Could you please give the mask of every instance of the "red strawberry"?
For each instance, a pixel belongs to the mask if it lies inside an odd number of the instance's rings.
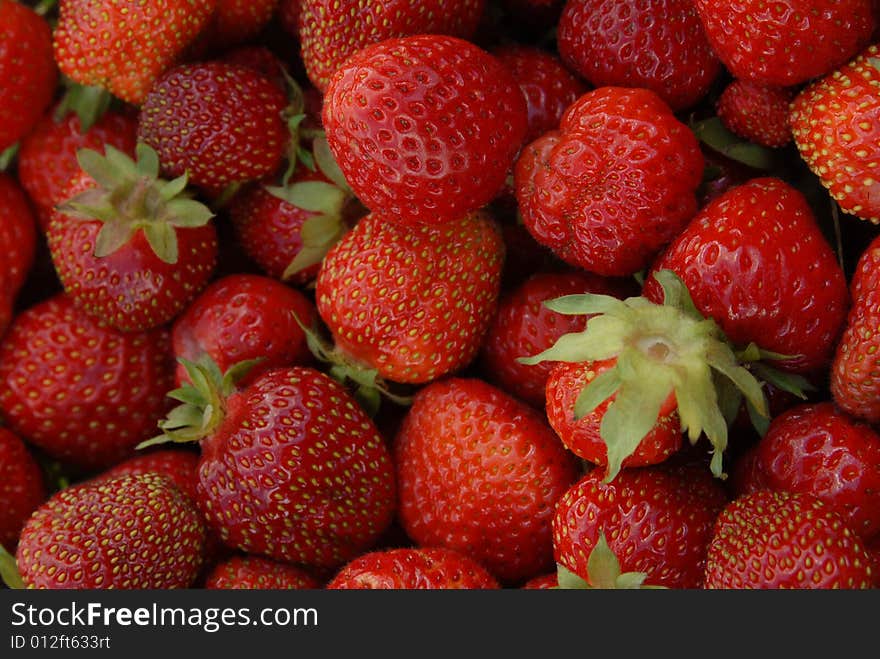
[[[555,502],[577,478],[577,461],[568,453],[536,410],[478,379],[447,378],[420,389],[395,439],[395,458],[399,487],[399,515],[407,535],[421,546],[443,546],[468,554],[505,582],[516,582],[534,577],[552,567],[551,522]]]
[[[0,337],[4,333],[13,317],[13,312],[16,300],[34,264],[37,244],[37,233],[34,215],[25,193],[14,178],[0,171],[0,248],[4,257],[0,264]]]
[[[554,589],[558,588],[558,577],[556,572],[553,572],[532,578],[522,585],[522,589]]]
[[[199,456],[195,451],[178,449],[174,448],[153,450],[136,455],[105,470],[96,476],[90,479],[90,483],[103,483],[124,476],[138,475],[152,473],[157,473],[167,478],[184,494],[192,500],[196,500],[197,469]]]
[[[47,490],[43,474],[40,467],[22,440],[6,428],[0,428],[0,499],[4,503],[0,510],[0,545],[9,552],[14,552],[22,527],[31,514],[47,497]]]
[[[327,88],[323,109],[323,123],[331,150],[353,192],[370,210],[410,222],[433,224],[454,221],[490,202],[500,190],[527,131],[526,101],[511,73],[494,57],[473,44],[454,37],[427,34],[387,40],[358,51],[334,75]]]
[[[878,350],[880,319],[880,298],[880,236],[872,239],[860,256],[850,283],[852,304],[832,361],[830,379],[830,391],[835,402],[843,410],[856,417],[874,424],[880,423],[880,379],[878,375]]]
[[[281,115],[288,103],[283,92],[269,79],[252,69],[224,62],[217,61],[177,66],[166,72],[151,88],[143,102],[139,117],[138,138],[157,151],[163,172],[176,177],[187,173],[190,182],[213,196],[218,195],[230,184],[259,179],[275,172],[281,164],[289,135]]]
[[[320,585],[317,579],[301,567],[270,560],[259,556],[234,556],[214,566],[205,581],[204,588],[209,589],[282,590],[291,589],[318,589]]]
[[[499,583],[486,569],[467,555],[442,547],[426,548],[396,548],[371,552],[357,557],[342,568],[327,585],[326,589],[383,589],[387,590],[418,589],[500,589]]]
[[[363,0],[299,0],[297,9],[298,23],[297,33],[301,46],[302,59],[312,84],[323,92],[327,89],[331,76],[340,68],[347,58],[363,48],[387,39],[424,34],[450,35],[468,39],[474,35],[485,6],[485,0],[422,0],[418,2],[411,0],[382,0],[378,2]]]
[[[773,148],[783,147],[792,140],[791,128],[789,124],[789,104],[793,97],[792,89],[768,86],[746,80],[734,80],[725,87],[717,102],[717,114],[727,128],[738,136],[757,144]]]
[[[10,147],[31,130],[50,103],[55,92],[58,74],[53,56],[51,31],[48,22],[30,7],[15,1],[0,0],[0,87],[3,91],[0,101],[0,154]]]
[[[605,87],[585,94],[565,112],[559,131],[551,131],[526,147],[515,165],[515,187],[523,221],[536,240],[552,249],[560,258],[574,266],[606,276],[626,276],[645,268],[659,251],[683,228],[696,211],[695,193],[702,178],[704,160],[694,134],[674,116],[666,104],[650,90]]]
[[[845,62],[867,44],[874,29],[870,0],[775,0],[772,4],[762,0],[741,0],[737,2],[718,2],[714,0],[695,0],[695,4],[712,47],[734,77],[774,86],[793,86],[829,72]]]
[[[210,220],[213,214],[207,207],[191,198],[186,189],[186,175],[170,182],[159,178],[159,163],[153,150],[139,143],[137,163],[108,144],[105,157],[92,150],[83,150],[77,155],[83,171],[72,180],[63,196],[68,200],[53,214],[47,233],[47,241],[58,276],[70,296],[85,312],[125,331],[139,331],[166,324],[177,315],[205,285],[214,270],[217,252],[216,230]]]
[[[225,50],[233,46],[246,42],[258,36],[272,18],[280,0],[216,0],[216,4],[207,25],[200,33],[194,48],[197,52],[200,48]]]
[[[707,471],[697,468],[676,472],[657,467],[624,470],[610,484],[603,481],[601,470],[592,470],[566,492],[557,504],[553,522],[554,553],[558,564],[589,582],[588,558],[603,534],[614,555],[619,557],[621,571],[645,573],[646,583],[673,588],[699,588],[702,582],[708,543],[712,534],[714,519],[728,501],[719,481],[712,478]]]
[[[740,497],[729,503],[718,516],[708,548],[704,586],[708,589],[828,589],[832,588],[857,589],[871,588],[873,579],[870,557],[863,543],[847,525],[839,513],[810,494],[763,490]]]
[[[705,207],[655,262],[651,271],[673,270],[684,281],[698,310],[718,323],[729,339],[736,345],[756,344],[764,350],[791,356],[773,361],[780,369],[801,373],[820,371],[828,366],[846,315],[849,300],[844,273],[802,193],[780,179],[764,177],[732,188]],[[659,300],[661,288],[649,277],[643,292],[649,299]]]
[[[808,86],[797,95],[791,106],[790,123],[800,155],[844,211],[876,224],[880,223],[880,176],[875,169],[880,158],[880,95],[876,92],[880,81],[880,46],[874,44],[849,62]]]
[[[128,0],[61,0],[59,7],[59,20],[53,36],[55,58],[61,71],[69,78],[83,85],[103,87],[124,101],[140,106],[157,78],[172,66],[207,24],[217,0],[159,0],[147,3]]]
[[[276,84],[279,89],[286,93],[288,84],[285,77],[286,67],[279,57],[267,47],[262,45],[252,45],[248,46],[241,46],[225,52],[220,59],[225,62],[245,67],[260,73]]]
[[[721,70],[721,64],[712,49],[691,0],[650,0],[634,3],[628,0],[567,0],[559,21],[557,38],[559,54],[570,67],[595,86],[643,87],[656,92],[675,112],[693,106],[704,97]]]
[[[168,332],[164,330],[124,333],[101,324],[94,318],[78,310],[67,295],[54,296],[23,311],[16,318],[0,345],[0,412],[11,430],[62,462],[90,469],[107,467],[132,454],[136,444],[150,437],[166,408],[164,396],[174,382]]]
[[[101,484],[84,484],[72,486],[58,492],[35,511],[23,529],[16,556],[22,580],[26,587],[42,589],[166,589],[191,587],[201,566],[205,530],[195,505],[164,477],[154,474],[121,477]]]

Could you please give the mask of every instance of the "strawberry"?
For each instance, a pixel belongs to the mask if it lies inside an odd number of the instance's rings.
[[[134,105],[141,105],[157,78],[175,63],[207,24],[216,4],[216,0],[159,0],[147,3],[130,0],[61,0],[59,7],[59,20],[53,35],[54,56],[62,73],[80,84],[105,88],[115,96]]]
[[[327,86],[323,108],[323,122],[330,148],[353,192],[370,210],[411,223],[439,224],[456,220],[490,202],[501,189],[527,130],[526,100],[513,77],[496,58],[475,45],[454,37],[427,34],[387,40],[358,51],[334,75]]]
[[[361,219],[326,255],[316,281],[317,311],[332,335],[334,346],[331,360],[354,370],[374,371],[379,378],[406,384],[422,384],[465,368],[477,354],[499,297],[504,245],[496,222],[487,213],[477,212],[442,226],[418,225],[408,226],[395,223],[380,213],[372,213]]]
[[[157,80],[144,99],[139,116],[138,139],[157,150],[163,172],[175,177],[187,174],[190,182],[212,196],[218,196],[228,185],[259,179],[276,171],[281,164],[288,136],[282,116],[288,100],[270,79],[252,69],[225,62],[214,61],[175,66]]]
[[[723,90],[716,104],[718,116],[729,130],[743,138],[757,144],[773,148],[783,147],[793,140],[789,123],[789,104],[794,95],[791,89],[764,85],[746,80],[733,80]]]
[[[59,491],[34,512],[23,528],[16,556],[21,578],[25,587],[43,589],[154,589],[189,588],[194,581],[201,565],[205,529],[195,506],[166,478],[155,474],[122,476],[104,483],[75,485]]]
[[[226,50],[232,46],[244,43],[258,36],[272,18],[280,0],[216,0],[215,6],[207,24],[199,34],[197,41],[193,47],[197,52],[201,49]]]
[[[275,84],[282,91],[287,92],[286,68],[281,59],[266,46],[258,45],[242,46],[224,52],[220,59],[222,61],[251,69],[262,74]]]
[[[5,503],[0,510],[0,545],[10,552],[15,550],[22,527],[31,514],[48,496],[44,477],[39,465],[22,440],[12,432],[5,428],[0,428],[0,499]]]
[[[201,293],[173,323],[172,334],[174,354],[178,358],[177,381],[180,386],[186,379],[185,369],[180,359],[196,362],[207,354],[224,371],[240,361],[260,360],[249,372],[248,377],[253,378],[267,369],[308,363],[311,358],[302,326],[310,327],[317,316],[313,302],[302,293],[271,278],[248,274],[231,274],[215,280]]]
[[[64,196],[72,179],[81,171],[75,154],[81,149],[103,150],[105,143],[130,156],[135,155],[137,122],[135,114],[113,110],[107,111],[89,130],[83,130],[78,114],[70,113],[58,118],[60,108],[56,105],[44,114],[30,134],[22,140],[18,158],[18,174],[20,182],[35,207],[41,229],[45,232],[48,228],[54,208],[66,200]]]
[[[875,169],[880,158],[880,97],[876,91],[880,81],[880,46],[875,44],[867,48],[855,58],[803,89],[795,98],[791,106],[790,121],[795,142],[802,158],[844,211],[876,224],[880,223],[880,180]]]
[[[28,6],[12,0],[0,0],[0,88],[3,92],[0,102],[0,154],[30,132],[42,113],[52,101],[58,78],[58,72],[53,57],[51,29],[47,21]]]
[[[644,87],[656,93],[675,111],[692,107],[704,97],[721,70],[721,64],[710,46],[702,25],[691,0],[651,0],[635,3],[625,0],[567,0],[559,20],[557,39],[559,53],[566,64],[594,86]]]
[[[718,2],[714,0],[695,0],[694,3],[713,49],[734,77],[774,86],[793,86],[825,74],[845,62],[867,44],[874,29],[871,0],[779,0],[769,3],[764,0],[741,0],[737,2]]]
[[[208,359],[198,364],[187,362],[189,384],[169,394],[183,403],[160,424],[163,434],[143,443],[141,447],[169,441],[200,443],[201,455],[198,470],[197,498],[202,511],[226,545],[249,554],[320,568],[336,568],[371,547],[390,524],[394,510],[395,482],[390,453],[372,421],[342,386],[323,373],[308,367],[271,368],[238,390],[234,384],[247,363],[233,367],[224,376],[215,363]]]
[[[165,324],[174,318],[206,284],[215,267],[217,251],[216,229],[210,222],[213,214],[207,207],[193,199],[186,189],[186,175],[170,181],[159,178],[159,163],[155,151],[140,143],[137,148],[137,162],[108,144],[105,157],[89,149],[78,151],[78,159],[83,171],[72,179],[63,196],[68,200],[53,213],[47,233],[47,241],[58,276],[71,298],[87,313],[125,331],[141,331]]]
[[[196,491],[197,469],[199,457],[197,452],[189,450],[173,448],[165,449],[160,448],[135,455],[103,471],[90,479],[90,483],[103,483],[124,476],[138,475],[152,473],[157,473],[167,478],[184,494],[192,500],[196,500]]]
[[[424,548],[396,548],[376,551],[361,555],[342,567],[327,585],[326,589],[383,589],[387,590],[418,589],[500,589],[499,583],[485,568],[465,554],[443,547]]]
[[[533,578],[524,583],[521,588],[530,590],[535,589],[543,590],[544,589],[554,589],[558,588],[558,577],[556,572],[541,575]]]
[[[704,585],[708,589],[832,589],[863,589],[872,587],[871,559],[864,545],[838,512],[810,494],[763,490],[739,497],[727,505],[718,516],[708,547]]]
[[[259,556],[234,556],[215,565],[205,579],[204,589],[287,590],[285,589],[318,589],[320,585],[317,579],[301,567],[270,560]]]
[[[686,224],[697,211],[695,193],[702,179],[704,159],[693,133],[673,115],[668,106],[654,93],[646,89],[604,87],[586,93],[567,109],[558,131],[551,131],[527,146],[515,165],[515,187],[523,222],[538,242],[551,248],[564,262],[604,276],[627,276],[645,268],[655,256]]]
[[[298,40],[299,24],[299,17],[301,12],[302,0],[280,0],[278,5],[277,14],[278,21],[286,34],[294,39]]]
[[[14,177],[0,171],[0,248],[3,254],[3,259],[0,263],[0,337],[4,333],[13,317],[14,307],[19,293],[26,281],[34,264],[37,244],[37,233],[34,215],[25,193]]]
[[[877,346],[880,336],[877,330],[880,325],[880,301],[877,296],[880,289],[880,235],[873,238],[859,257],[850,284],[852,302],[841,337],[835,348],[830,375],[830,391],[835,402],[841,409],[854,416],[874,424],[880,423],[880,381],[877,364],[878,356]]]
[[[604,481],[600,469],[591,470],[569,489],[557,503],[552,525],[555,560],[560,566],[589,582],[598,575],[590,575],[589,558],[603,534],[611,551],[619,558],[621,571],[644,573],[647,583],[676,589],[699,588],[702,582],[708,544],[712,534],[714,520],[728,500],[719,481],[711,477],[707,471],[698,468],[677,472],[658,467],[623,470],[610,484]]]
[[[399,487],[399,516],[407,535],[422,547],[443,546],[463,552],[487,567],[491,573],[508,584],[527,580],[552,567],[551,521],[555,502],[577,478],[577,461],[567,452],[537,411],[488,384],[475,378],[449,378],[429,384],[418,391],[395,439],[394,449]]]
[[[173,365],[170,358],[170,339],[167,330],[124,333],[109,327],[79,310],[68,296],[59,293],[19,313],[0,344],[0,413],[11,430],[55,459],[87,469],[105,468],[132,454],[136,444],[150,437],[166,409],[164,397],[173,382]]]
[[[298,22],[297,35],[301,45],[301,55],[309,78],[314,86],[323,92],[327,90],[330,78],[343,64],[347,58],[363,48],[387,39],[424,34],[450,35],[468,39],[474,35],[486,4],[485,0],[420,1],[406,0],[382,0],[378,2],[363,0],[299,0],[296,11]],[[295,11],[288,6],[287,12]]]
[[[816,372],[827,368],[846,317],[849,300],[844,273],[803,194],[779,178],[762,177],[731,189],[707,205],[654,263],[651,270],[670,269],[684,281],[698,310],[716,321],[734,345],[757,344],[761,349],[786,356],[773,358],[773,363],[783,370],[800,373]],[[645,282],[644,295],[653,300],[660,299],[661,288],[650,276]]]
[[[506,293],[501,299],[496,313],[483,341],[480,357],[480,367],[487,380],[515,396],[539,408],[544,407],[546,382],[555,363],[549,361],[529,366],[518,362],[516,358],[534,355],[550,347],[564,334],[583,330],[587,321],[587,316],[570,316],[556,313],[544,306],[543,302],[566,294],[593,293],[624,297],[627,282],[608,279],[582,271],[571,270],[558,272],[540,272],[533,275],[515,289]]]

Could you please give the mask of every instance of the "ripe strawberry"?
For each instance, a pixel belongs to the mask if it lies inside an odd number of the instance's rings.
[[[271,368],[305,364],[312,360],[302,325],[310,328],[317,316],[313,302],[302,293],[271,278],[248,274],[231,274],[215,280],[201,293],[173,323],[172,334],[174,354],[178,358],[177,377],[178,386],[186,381],[186,373],[180,358],[195,362],[207,355],[224,371],[239,362],[246,360],[259,360],[248,373],[248,378],[252,378]]]
[[[58,276],[66,291],[82,310],[124,331],[140,331],[163,325],[175,317],[205,285],[214,270],[217,252],[217,238],[210,209],[192,198],[186,189],[186,175],[168,182],[159,178],[159,162],[154,151],[140,143],[137,148],[137,162],[108,145],[105,157],[92,150],[81,150],[77,156],[83,171],[72,179],[63,196],[68,200],[54,212],[47,233],[47,241]]]
[[[694,134],[676,118],[660,97],[646,89],[606,87],[588,92],[567,109],[558,131],[551,131],[526,147],[515,166],[515,187],[523,221],[536,240],[552,249],[561,259],[574,266],[606,276],[628,276],[646,267],[658,252],[683,228],[697,210],[695,193],[702,178],[704,160]]]
[[[396,548],[376,551],[361,555],[342,567],[325,588],[330,589],[383,589],[387,590],[418,589],[500,589],[499,583],[485,568],[465,554],[442,547],[425,548]]]
[[[504,245],[496,222],[486,213],[478,212],[442,226],[417,225],[407,226],[390,221],[384,214],[372,213],[361,219],[326,255],[316,282],[317,310],[330,331],[335,344],[332,358],[355,368],[375,369],[379,377],[399,383],[422,384],[466,367],[477,354],[498,300]]]
[[[330,148],[354,194],[371,210],[412,223],[438,224],[456,220],[490,202],[500,190],[527,131],[526,102],[513,77],[497,59],[473,44],[454,37],[426,34],[382,41],[357,52],[336,72],[327,87],[323,109],[323,122]]]
[[[233,46],[244,43],[257,37],[270,21],[275,12],[280,0],[215,0],[216,3],[210,18],[193,47],[197,52],[201,49],[226,50]]]
[[[683,279],[699,312],[716,321],[730,340],[736,345],[757,344],[761,349],[790,356],[785,359],[775,359],[773,363],[786,371],[801,373],[820,371],[828,366],[846,315],[849,299],[844,274],[802,193],[780,179],[764,177],[730,189],[703,209],[655,262],[651,271],[670,269]],[[661,288],[649,276],[643,292],[649,299],[659,300]]]
[[[201,566],[205,529],[195,505],[164,477],[154,474],[121,477],[104,483],[75,485],[59,491],[35,511],[23,529],[16,556],[22,580],[26,587],[42,589],[155,589],[189,588],[195,579]]]
[[[789,123],[789,104],[793,97],[792,89],[764,85],[746,80],[733,80],[725,87],[717,102],[717,114],[726,127],[735,134],[757,144],[773,148],[783,147],[793,139]]]
[[[40,467],[22,440],[12,432],[5,428],[0,428],[0,499],[4,504],[0,509],[0,545],[9,552],[14,552],[22,527],[31,514],[47,497],[47,490],[43,474]]]
[[[299,0],[297,36],[301,45],[301,55],[309,78],[314,86],[323,92],[327,90],[330,78],[342,65],[349,56],[370,45],[393,38],[424,34],[450,35],[469,40],[474,34],[486,4],[485,0],[455,0],[449,1],[431,0],[416,2],[412,0],[383,0],[377,3],[365,0]]]
[[[106,326],[77,309],[69,296],[60,293],[17,314],[0,346],[0,413],[12,431],[64,463],[90,469],[105,468],[132,454],[136,444],[150,437],[166,408],[164,396],[173,383],[173,367],[170,357],[170,339],[166,330],[124,333]]]
[[[204,588],[209,589],[281,590],[292,589],[316,589],[321,587],[317,579],[303,568],[293,565],[270,560],[259,556],[234,556],[215,565],[206,578]]]
[[[691,0],[650,0],[634,3],[627,0],[567,0],[559,20],[557,40],[560,55],[567,65],[595,86],[643,87],[654,91],[675,111],[691,107],[704,97],[721,70],[721,64],[710,46],[702,25]]]
[[[847,525],[841,514],[810,494],[763,490],[740,497],[729,503],[718,516],[708,548],[704,585],[708,589],[828,589],[832,588],[863,589],[872,587],[871,559],[863,543]]]
[[[197,471],[199,456],[197,452],[189,450],[173,448],[148,451],[135,455],[103,471],[90,479],[91,483],[103,483],[124,476],[139,475],[151,473],[157,473],[167,478],[184,494],[192,500],[196,501],[196,493]]]
[[[546,382],[555,363],[548,361],[533,365],[522,364],[516,359],[534,355],[550,347],[564,334],[583,330],[587,321],[587,316],[572,316],[556,313],[544,306],[544,301],[568,294],[593,293],[624,297],[627,288],[624,281],[612,280],[578,270],[557,272],[541,272],[533,275],[515,289],[506,293],[502,298],[484,339],[480,356],[480,367],[487,380],[511,394],[539,408],[544,407]]]
[[[56,114],[58,110],[57,105],[46,112],[29,135],[22,140],[18,158],[18,175],[20,182],[34,205],[40,226],[44,232],[48,229],[52,213],[56,206],[67,200],[64,196],[72,179],[81,171],[76,155],[81,148],[103,150],[105,144],[109,144],[131,157],[135,154],[137,122],[134,114],[112,110],[106,112],[101,119],[87,130],[83,132],[79,117],[74,113],[69,113],[59,119]]]
[[[880,80],[880,46],[875,44],[869,47],[852,60],[802,90],[791,104],[790,121],[795,141],[801,156],[843,210],[875,224],[880,223],[880,177],[875,169],[880,158],[880,98],[877,91]]]
[[[714,0],[694,0],[712,48],[734,77],[774,86],[793,86],[829,72],[845,62],[867,44],[874,29],[870,0],[775,0],[772,4],[762,0],[741,0],[737,2],[718,2]]]
[[[67,77],[83,85],[103,87],[119,98],[135,105],[140,105],[157,78],[175,63],[208,22],[217,0],[159,0],[148,3],[125,0],[61,0],[59,7],[59,20],[53,35],[54,55],[60,69]]]
[[[714,520],[728,501],[720,482],[699,467],[676,472],[658,466],[624,470],[610,483],[604,482],[600,469],[590,471],[568,490],[557,503],[553,523],[554,554],[557,563],[583,579],[591,580],[588,564],[590,554],[599,541],[600,535],[604,535],[611,550],[619,559],[622,572],[643,572],[647,583],[672,588],[699,588],[702,582],[708,544],[712,533]]]
[[[558,577],[556,572],[541,575],[533,578],[529,580],[522,585],[522,589],[554,589],[558,588]]]
[[[0,248],[3,254],[3,259],[0,263],[0,337],[5,332],[13,317],[13,311],[18,295],[34,264],[37,242],[36,236],[37,232],[34,215],[25,193],[11,175],[0,172]]]
[[[235,387],[238,365],[223,375],[209,359],[199,364],[188,363],[189,384],[169,394],[182,402],[160,425],[164,433],[141,446],[170,441],[200,443],[201,455],[198,472],[197,497],[200,508],[226,545],[247,553],[318,568],[336,568],[371,547],[390,524],[394,510],[395,480],[389,450],[370,419],[343,387],[327,375],[308,367],[277,368],[267,371],[239,390]]]
[[[875,237],[860,255],[850,285],[852,304],[832,361],[830,377],[830,391],[835,402],[841,409],[856,417],[874,424],[880,423],[880,379],[878,375],[878,348],[880,320],[880,301],[877,296],[880,291],[880,237]]]
[[[49,25],[45,19],[28,6],[15,1],[0,0],[0,87],[3,91],[0,101],[0,154],[10,147],[31,130],[52,100],[56,86],[58,74],[52,51],[52,37]]]
[[[428,385],[418,391],[395,439],[395,459],[399,488],[399,516],[407,535],[422,547],[443,546],[462,552],[486,566],[499,579],[511,583],[529,579],[552,567],[551,521],[555,502],[577,478],[577,461],[567,452],[537,411],[479,379],[449,378]]]
[[[288,84],[285,77],[286,67],[279,57],[267,47],[262,45],[241,46],[224,52],[220,59],[222,61],[251,69],[262,74],[275,84],[281,90],[286,93]]]

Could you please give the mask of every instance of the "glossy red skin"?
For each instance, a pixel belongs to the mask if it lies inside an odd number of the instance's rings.
[[[575,402],[583,388],[598,375],[614,365],[615,359],[605,361],[573,363],[557,362],[549,374],[545,388],[546,403],[545,408],[548,421],[567,448],[580,457],[595,465],[607,466],[607,447],[600,433],[602,420],[614,397],[608,399],[578,421],[574,419]],[[681,449],[683,439],[674,392],[670,394],[660,410],[656,424],[642,440],[633,453],[623,460],[622,467],[638,467],[661,463]]]
[[[380,376],[394,382],[420,384],[463,369],[476,357],[498,300],[505,247],[497,223],[482,211],[439,227],[424,225],[404,226],[374,212],[363,218],[327,253],[316,281],[316,302],[319,315],[331,333],[336,349],[356,364],[377,370]]]
[[[43,231],[47,229],[55,206],[66,200],[64,196],[72,179],[81,171],[76,155],[78,149],[87,148],[103,153],[104,147],[108,144],[133,157],[135,152],[137,124],[136,114],[109,109],[87,132],[82,132],[79,119],[75,113],[69,113],[57,122],[54,116],[55,108],[50,108],[42,117],[32,131],[22,140],[18,157],[18,178],[35,208],[40,226]]]
[[[721,71],[721,63],[711,48],[692,0],[567,0],[559,20],[557,39],[559,53],[569,67],[595,86],[643,87],[656,92],[675,112],[691,107],[704,97]]]
[[[22,440],[7,428],[0,428],[0,498],[3,502],[0,512],[0,544],[7,552],[14,553],[22,527],[33,511],[47,498],[48,494],[42,470]]]
[[[12,175],[0,172],[0,248],[4,257],[0,263],[0,336],[2,336],[12,319],[17,296],[34,265],[37,242],[36,222],[33,211],[25,193]]]
[[[434,35],[419,35],[389,40],[362,49],[334,74],[327,88],[323,108],[323,122],[331,150],[354,193],[368,208],[410,223],[441,224],[457,220],[491,201],[501,189],[527,131],[526,101],[512,75],[493,56],[473,44],[454,37]]]
[[[852,303],[843,332],[835,350],[830,373],[830,391],[836,404],[851,415],[875,424],[880,422],[880,380],[877,376],[880,334],[877,330],[880,325],[880,237],[876,237],[869,244],[859,258],[850,283]]]
[[[763,490],[736,498],[718,515],[708,548],[704,585],[705,589],[841,589],[868,588],[872,586],[871,558],[862,541],[847,525],[842,516],[831,507],[809,494]]]
[[[198,472],[197,495],[201,510],[228,546],[277,560],[321,568],[338,567],[371,547],[391,523],[395,502],[395,480],[390,454],[374,424],[346,389],[326,375],[311,368],[293,367],[270,370],[227,399],[225,417],[215,431],[201,442],[202,456]]]
[[[671,269],[684,281],[698,310],[705,316],[714,318],[731,341],[739,346],[754,342],[764,349],[796,357],[773,363],[782,370],[803,373],[820,371],[828,366],[846,317],[849,301],[845,276],[831,247],[823,235],[803,194],[780,179],[763,177],[731,189],[705,207],[653,264],[642,293],[655,302],[662,301],[662,292],[653,275],[656,270]]]
[[[751,142],[771,148],[780,148],[793,140],[789,123],[789,104],[793,96],[792,90],[785,88],[768,86],[745,80],[734,80],[725,87],[717,102],[717,115],[730,131]]]
[[[546,132],[557,128],[566,109],[588,89],[586,84],[566,68],[558,57],[550,52],[539,48],[522,45],[505,45],[492,51],[493,55],[511,72],[526,98],[528,118],[528,131],[523,142],[528,143],[538,138]]]
[[[235,556],[216,564],[206,578],[204,586],[207,590],[222,589],[270,590],[303,589],[320,589],[320,583],[315,577],[302,568],[294,565],[282,563],[257,556]]]
[[[215,0],[216,4],[210,19],[198,37],[196,49],[202,47],[214,50],[227,50],[232,46],[244,43],[258,36],[272,18],[279,4],[279,0]]]
[[[603,532],[611,549],[619,559],[622,572],[644,572],[647,576],[644,583],[678,589],[700,588],[702,582],[707,548],[716,516],[728,501],[722,486],[707,470],[697,469],[676,473],[655,467],[624,469],[608,485],[602,482],[603,470],[594,469],[581,478],[558,502],[553,522],[555,561],[588,581],[588,558]]]
[[[769,489],[809,493],[837,509],[851,528],[866,539],[880,532],[880,436],[867,424],[856,420],[838,409],[830,401],[797,406],[774,418],[766,434],[757,445],[755,456],[759,482]]]
[[[565,315],[549,310],[543,302],[567,295],[590,293],[623,298],[627,289],[623,281],[608,279],[582,271],[570,270],[558,272],[541,272],[531,276],[517,288],[505,294],[500,300],[498,309],[486,334],[480,356],[480,366],[487,380],[511,394],[539,408],[544,407],[546,382],[556,362],[548,361],[533,365],[520,364],[516,359],[535,355],[550,347],[564,334],[583,331],[589,316]]]
[[[0,102],[0,154],[27,134],[37,122],[41,113],[48,107],[55,92],[58,74],[53,57],[51,29],[47,21],[29,6],[15,2],[1,2],[0,7],[0,86],[4,90]]]
[[[553,589],[558,588],[558,579],[556,571],[536,577],[523,584],[522,589]]]
[[[714,0],[695,0],[694,5],[699,13],[711,46],[734,77],[777,86],[793,86],[829,72],[857,53],[870,39],[875,24],[871,14],[871,0],[775,0],[771,3],[761,0],[736,0],[721,3]]]
[[[880,157],[880,96],[876,93],[880,80],[880,46],[875,44],[867,48],[847,64],[809,86],[796,96],[791,106],[790,123],[800,155],[845,211],[876,224],[880,223],[880,185],[875,167]]]
[[[395,440],[395,458],[399,488],[399,517],[408,536],[421,546],[444,546],[468,554],[504,582],[517,583],[552,569],[551,521],[555,503],[577,477],[578,462],[559,441],[539,412],[479,379],[449,378],[431,384],[419,390]]]
[[[308,364],[313,360],[301,324],[310,329],[317,316],[313,302],[301,292],[271,278],[249,274],[230,274],[214,281],[199,295],[172,324],[172,338],[174,354],[178,361],[176,376],[178,385],[189,380],[180,358],[195,361],[206,355],[212,358],[223,372],[240,361],[260,359],[249,371],[243,384],[271,368]]]
[[[327,589],[399,589],[420,590],[449,589],[500,589],[500,584],[484,567],[465,554],[442,547],[425,547],[421,548],[396,548],[371,552],[358,557],[343,567],[327,585]]]
[[[278,86],[286,94],[287,84],[285,77],[285,67],[281,59],[272,52],[268,47],[261,45],[246,45],[226,51],[222,57],[223,61],[248,68],[263,74]]]
[[[449,35],[469,39],[474,35],[486,4],[485,0],[423,0],[417,3],[406,0],[299,0],[296,12],[298,21],[295,33],[301,42],[301,54],[309,80],[322,92],[326,91],[331,77],[343,64],[347,58],[363,48],[387,39],[424,34]]]
[[[103,483],[74,485],[59,491],[35,511],[24,527],[16,555],[19,570],[26,587],[42,589],[157,589],[190,588],[201,566],[205,527],[195,505],[163,476],[149,474],[125,476]]]
[[[103,224],[98,220],[83,220],[72,217],[57,209],[52,216],[46,237],[56,271],[65,290],[83,311],[124,331],[142,331],[164,325],[176,317],[204,287],[214,272],[218,250],[216,229],[212,222],[200,227],[175,229],[179,253],[177,263],[170,264],[160,260],[147,241],[143,231],[137,231],[130,241],[111,254],[103,257],[93,256],[95,240]],[[81,171],[71,182],[63,197],[68,198],[93,187],[95,183],[87,173]]]
[[[136,455],[104,471],[91,479],[91,483],[102,483],[123,476],[145,474],[155,472],[166,477],[187,496],[194,501],[196,497],[197,470],[199,459],[198,453],[190,450],[177,448],[161,448],[145,453]]]
[[[661,249],[681,231],[697,210],[695,193],[702,179],[704,159],[693,133],[671,113],[667,105],[654,93],[646,89],[606,87],[588,92],[570,106],[563,117],[559,131],[552,131],[525,147],[514,169],[516,193],[523,221],[537,241],[547,246],[568,264],[605,276],[628,276],[646,267]]]
[[[213,195],[219,194],[228,184],[260,179],[276,172],[281,165],[289,135],[281,115],[288,102],[284,93],[264,75],[245,67],[224,62],[215,61],[175,66],[158,79],[145,98],[139,117],[138,138],[156,149],[165,174],[173,178],[188,172],[190,183]]]
[[[61,462],[89,469],[103,469],[134,454],[134,446],[157,433],[156,423],[167,410],[166,394],[174,385],[169,335],[166,329],[124,333],[100,324],[97,320],[79,310],[67,295],[58,294],[19,313],[0,344],[0,413],[10,429]]]

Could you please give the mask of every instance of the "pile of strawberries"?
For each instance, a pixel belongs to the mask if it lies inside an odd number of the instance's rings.
[[[872,0],[58,0],[0,0],[0,543],[0,575],[12,588],[876,588],[880,584],[880,182],[880,3]]]

